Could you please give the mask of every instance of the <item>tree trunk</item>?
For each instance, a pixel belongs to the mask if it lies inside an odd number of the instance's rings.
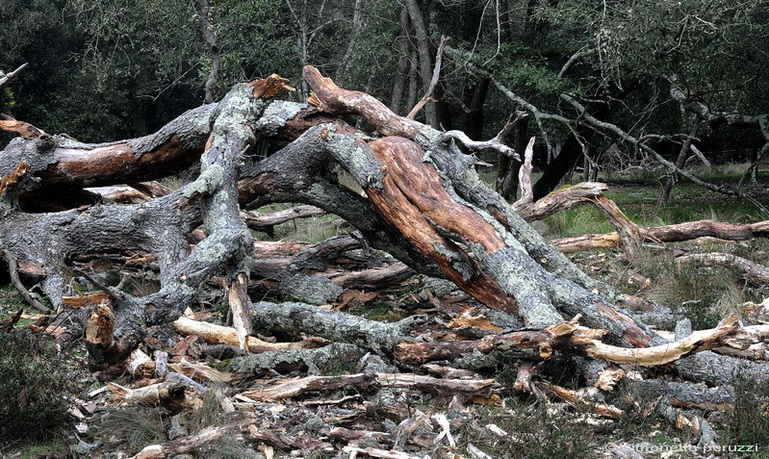
[[[582,147],[575,134],[571,133],[565,141],[559,155],[549,162],[545,168],[542,175],[533,187],[534,199],[538,200],[545,196],[556,188],[561,181],[575,166],[583,155]],[[582,142],[587,143],[592,136],[592,130],[581,126],[578,130],[578,135],[582,137]]]
[[[407,82],[409,75],[409,58],[411,54],[408,37],[410,28],[408,10],[402,9],[400,15],[400,34],[397,40],[399,55],[390,103],[390,109],[397,114],[403,114],[408,111],[402,107],[409,102],[405,101]]]
[[[418,69],[422,85],[422,93],[428,95],[433,72],[433,64],[430,43],[426,25],[421,7],[417,0],[406,0],[406,9],[408,10],[410,21],[415,33],[417,43],[418,61]],[[436,107],[432,104],[427,104],[425,108],[425,116],[426,124],[434,128],[438,128],[438,123],[436,113]]]
[[[213,25],[211,22],[211,10],[209,0],[199,0],[198,11],[201,23],[203,39],[211,58],[211,69],[208,77],[205,83],[205,103],[213,103],[216,99],[215,86],[217,82],[219,69],[221,60],[221,54],[216,33]]]
[[[485,78],[480,80],[477,84],[465,89],[465,104],[467,108],[463,118],[462,126],[462,130],[467,136],[473,140],[481,140],[483,135],[484,119],[483,109],[490,82],[489,78]]]

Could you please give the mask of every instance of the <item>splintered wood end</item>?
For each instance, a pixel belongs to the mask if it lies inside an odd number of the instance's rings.
[[[275,97],[281,90],[285,89],[291,91],[295,91],[295,88],[287,84],[289,80],[276,74],[273,74],[263,79],[255,80],[245,85],[249,86],[253,88],[253,96],[258,98],[267,99]]]

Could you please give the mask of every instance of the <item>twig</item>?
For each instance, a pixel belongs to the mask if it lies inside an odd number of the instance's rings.
[[[8,269],[11,280],[14,286],[28,304],[37,310],[43,313],[51,313],[52,311],[42,303],[33,297],[32,295],[21,282],[17,270],[17,261],[7,250],[0,251],[8,263]]]
[[[406,116],[406,118],[413,119],[422,109],[428,102],[434,102],[436,101],[432,96],[439,80],[442,66],[443,51],[448,41],[448,36],[442,36],[436,55],[436,59],[432,77],[427,90],[423,97],[412,109]]]

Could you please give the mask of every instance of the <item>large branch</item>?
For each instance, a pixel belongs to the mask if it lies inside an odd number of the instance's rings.
[[[657,243],[674,242],[681,242],[704,237],[710,237],[734,241],[742,241],[757,237],[769,237],[769,221],[764,221],[751,224],[735,224],[706,220],[656,227],[641,228],[641,233],[644,241]],[[594,235],[590,234],[558,239],[551,241],[558,249],[565,253],[570,253],[585,250],[619,247],[623,242],[617,232]]]
[[[769,326],[762,325],[739,328],[736,316],[732,315],[723,320],[716,328],[694,332],[689,336],[676,341],[646,348],[627,348],[610,345],[600,340],[607,333],[603,330],[587,329],[578,325],[575,321],[559,323],[541,330],[529,330],[508,332],[489,336],[481,340],[475,341],[440,342],[427,343],[401,342],[395,348],[395,356],[400,361],[412,364],[419,364],[431,361],[453,360],[470,353],[488,353],[494,350],[502,350],[506,352],[532,350],[534,354],[528,354],[526,358],[549,358],[556,352],[599,359],[618,364],[638,366],[659,366],[681,359],[688,355],[721,347],[745,349],[753,344],[765,341],[769,336]]]
[[[449,145],[436,144],[437,136],[427,127],[393,114],[383,104],[364,94],[340,89],[313,68],[306,67],[305,74],[315,93],[313,102],[331,113],[357,113],[381,131],[410,137],[431,151],[430,162],[426,162],[422,148],[416,143],[393,137],[376,140],[367,145],[362,140],[330,128],[321,135],[333,157],[350,172],[388,222],[400,230],[413,245],[440,267],[446,277],[461,284],[469,292],[492,308],[509,309],[509,299],[515,299],[524,320],[531,324],[547,325],[559,321],[559,312],[571,316],[582,313],[591,326],[610,330],[615,339],[633,346],[647,346],[655,339],[653,333],[599,296],[561,275],[555,275],[538,263],[558,265],[560,272],[589,285],[590,281],[526,225],[504,201],[470,172],[473,160]],[[443,182],[441,175],[449,177],[452,182]]]
[[[91,346],[92,356],[101,355],[116,359],[144,336],[143,325],[166,322],[177,318],[185,307],[196,299],[199,287],[221,269],[233,276],[243,270],[243,265],[253,253],[250,232],[240,218],[236,187],[242,153],[253,141],[261,125],[243,125],[243,119],[252,123],[260,119],[268,104],[262,97],[271,97],[285,82],[276,77],[250,85],[237,85],[219,105],[208,143],[201,159],[201,174],[197,179],[169,195],[136,205],[95,206],[85,211],[72,210],[54,213],[28,214],[13,210],[14,194],[2,196],[8,215],[0,221],[0,246],[21,262],[37,264],[44,267],[46,276],[42,287],[56,307],[61,306],[62,293],[66,280],[66,262],[81,253],[112,253],[124,250],[144,250],[154,255],[159,264],[161,289],[157,292],[138,299],[108,287],[115,310],[115,328],[116,342],[106,342],[106,349],[99,349],[100,343]],[[191,251],[187,239],[187,233],[202,223],[208,236]],[[18,150],[36,161],[49,150],[42,150],[43,155],[36,155],[37,141],[16,142]],[[35,164],[22,180],[20,186],[37,181],[29,176],[43,170],[44,160]],[[193,127],[201,119],[188,120]]]

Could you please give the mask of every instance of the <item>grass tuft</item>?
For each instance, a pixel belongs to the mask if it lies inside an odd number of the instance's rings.
[[[69,420],[68,410],[70,397],[75,387],[65,365],[61,365],[61,358],[55,355],[50,342],[27,330],[0,330],[0,391],[0,448],[11,443],[28,441],[43,442],[56,438]]]

